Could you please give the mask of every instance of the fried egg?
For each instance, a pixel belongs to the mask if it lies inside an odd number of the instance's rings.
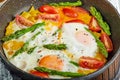
[[[84,24],[78,23],[64,23],[62,29],[63,33],[62,31],[62,42],[66,44],[68,48],[67,49],[68,53],[69,51],[71,55],[73,55],[71,58],[75,61],[77,61],[78,62],[80,57],[83,56],[87,56],[94,57],[96,53],[98,48],[97,45],[97,44],[94,37],[87,31],[86,30],[85,28],[88,28],[88,26]]]

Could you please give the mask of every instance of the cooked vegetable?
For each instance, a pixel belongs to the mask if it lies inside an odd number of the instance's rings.
[[[86,57],[82,56],[84,57],[80,57],[79,65],[84,68],[93,69],[97,69],[101,68],[104,64],[104,62],[99,60],[95,58],[90,57]]]
[[[77,73],[71,72],[64,72],[50,69],[43,67],[35,67],[34,69],[41,72],[46,72],[50,74],[51,75],[58,75],[68,77],[77,77],[84,76],[84,74]]]
[[[71,9],[73,9],[78,12],[84,14],[88,14],[89,16],[89,12],[85,9],[81,7],[74,7]]]
[[[66,44],[57,44],[59,45],[55,44],[45,44],[47,45],[43,45],[43,47],[51,50],[63,50],[67,48]]]
[[[101,40],[104,44],[108,52],[111,52],[113,50],[113,46],[112,42],[110,38],[107,34],[103,32],[101,35]]]
[[[101,53],[107,58],[108,57],[108,53],[103,43],[97,38],[96,37],[96,41]]]
[[[91,8],[90,6],[90,12],[97,20],[99,24],[105,32],[109,35],[111,35],[109,25],[108,26],[107,22],[104,21],[100,12],[99,11],[98,12],[96,8],[92,6]]]
[[[31,70],[30,73],[36,76],[42,77],[45,78],[49,78],[48,73],[41,72],[33,70]]]
[[[58,13],[56,9],[54,7],[47,5],[42,5],[44,6],[40,6],[39,11],[42,12],[43,12],[51,14],[57,14]]]
[[[85,29],[93,35],[96,40],[97,44],[99,48],[99,51],[107,58],[108,57],[108,53],[105,47],[105,46],[97,36],[96,35],[95,36],[93,32],[86,28]]]
[[[38,28],[44,25],[44,21],[43,23],[38,23],[34,25],[31,27],[25,29],[19,30],[12,34],[4,37],[0,40],[4,41],[7,41],[12,39],[16,39],[27,33],[31,31],[32,32]]]
[[[63,2],[55,3],[51,3],[48,5],[55,6],[81,6],[82,4],[83,3],[79,0],[75,2]]]
[[[63,8],[63,11],[64,15],[68,16],[69,17],[75,18],[79,16],[78,15],[77,12],[72,9],[68,8]]]
[[[57,14],[49,14],[43,13],[45,14],[39,14],[38,17],[40,19],[47,20],[58,21],[60,16]]]
[[[89,25],[89,29],[93,31],[97,32],[101,31],[101,29],[96,19],[94,18],[96,17],[92,17]]]
[[[25,28],[22,26],[28,26],[29,27],[33,25],[34,23],[31,21],[19,15],[17,15],[15,19],[15,20],[18,25],[20,25],[20,27]]]

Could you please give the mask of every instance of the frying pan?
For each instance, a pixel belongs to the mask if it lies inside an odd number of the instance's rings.
[[[97,71],[86,76],[74,78],[71,79],[74,80],[85,80],[90,79],[94,77],[99,75],[100,74],[106,69],[110,66],[110,65],[116,58],[119,55],[120,51],[120,34],[119,36],[120,32],[120,17],[117,12],[115,8],[114,9],[112,5],[110,5],[110,3],[108,1],[104,0],[80,0],[83,2],[83,6],[81,6],[89,10],[90,5],[91,6],[94,6],[101,12],[103,16],[105,21],[107,21],[110,26],[112,35],[111,36],[112,42],[113,40],[114,49],[110,54],[109,52],[108,62],[105,64],[106,65]],[[68,1],[72,2],[77,0],[8,0],[6,4],[2,6],[2,8],[0,10],[0,38],[2,38],[4,36],[5,28],[8,24],[9,21],[13,20],[16,14],[20,14],[23,11],[28,11],[31,6],[32,5],[36,7],[34,8],[38,8],[41,5],[53,2],[61,2]],[[19,69],[9,62],[6,57],[3,51],[2,47],[2,43],[0,40],[0,55],[3,60],[4,63],[8,69],[14,73],[19,76],[23,79],[28,80],[37,80],[44,79],[36,76],[34,76]]]

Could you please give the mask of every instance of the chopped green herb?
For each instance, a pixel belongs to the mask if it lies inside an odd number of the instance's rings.
[[[35,34],[31,39],[32,40],[33,40],[42,32],[39,32]]]
[[[31,48],[26,52],[29,54],[30,54],[35,50],[36,46]]]
[[[61,32],[61,29],[59,29],[55,31],[56,32],[51,35],[53,36],[57,34],[57,32]]]

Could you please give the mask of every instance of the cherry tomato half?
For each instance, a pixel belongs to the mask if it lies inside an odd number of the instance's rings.
[[[93,69],[97,69],[101,68],[104,64],[104,62],[99,60],[95,58],[89,57],[83,57],[85,56],[81,57],[79,61],[79,65],[84,68]]]
[[[16,23],[22,27],[23,26],[28,26],[28,27],[33,25],[34,23],[31,21],[19,15],[17,15],[15,19]]]
[[[58,13],[56,9],[54,7],[47,5],[42,5],[44,6],[40,6],[39,11],[42,12],[43,12],[51,14],[57,14]]]
[[[78,15],[77,12],[70,8],[63,8],[63,11],[64,15],[68,16],[69,17],[75,18],[79,16]]]
[[[79,12],[79,13],[88,14],[89,14],[89,12],[83,8],[81,7],[73,7],[72,9]]]
[[[97,21],[94,17],[92,17],[89,25],[89,29],[93,31],[97,32],[101,31],[101,29]]]
[[[58,21],[60,18],[59,14],[48,14],[44,13],[46,14],[39,14],[38,17],[39,19],[48,20]]]
[[[100,35],[102,36],[100,37],[102,42],[103,42],[108,52],[111,52],[113,49],[113,45],[111,40],[109,36],[104,32]]]
[[[43,77],[44,78],[48,78],[49,77],[47,73],[43,72],[35,71],[36,70],[31,70],[30,73],[36,76]]]

